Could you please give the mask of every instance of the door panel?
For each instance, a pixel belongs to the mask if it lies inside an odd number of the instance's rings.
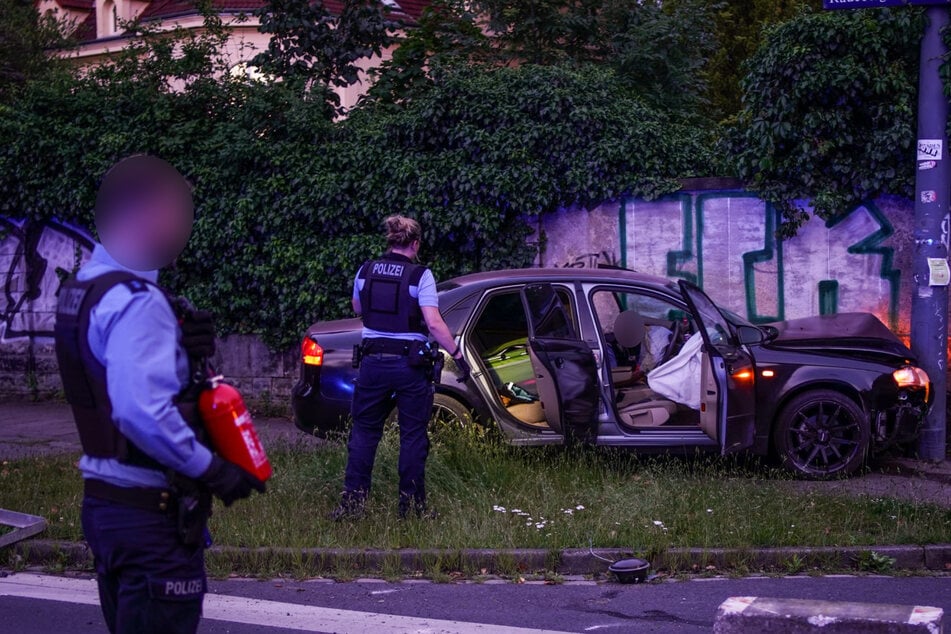
[[[752,358],[737,342],[732,327],[712,301],[698,287],[685,281],[680,281],[680,286],[687,302],[697,321],[704,340],[705,358],[708,362],[703,371],[704,382],[702,388],[703,402],[707,401],[714,388],[718,394],[716,435],[722,454],[730,453],[752,446],[755,435],[755,399],[754,382],[755,372]],[[701,416],[701,426],[707,434],[711,435],[712,421]],[[716,385],[708,384],[707,379],[712,380]]]
[[[550,427],[562,434],[566,439],[593,440],[596,433],[599,399],[596,359],[589,344],[581,340],[574,326],[570,311],[550,284],[527,286],[522,293],[529,319],[529,349],[536,375],[538,392]]]
[[[713,364],[709,354],[704,352],[701,359],[701,395],[700,424],[702,431],[712,439],[716,441],[720,434],[718,427],[718,421],[720,415],[718,381],[714,378]]]

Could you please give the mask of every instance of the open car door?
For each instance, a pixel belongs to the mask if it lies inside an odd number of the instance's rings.
[[[551,284],[527,285],[521,292],[529,320],[529,352],[535,373],[540,400],[550,427],[563,436],[566,442],[579,441],[594,442],[596,437],[599,394],[596,361],[590,346],[582,340],[572,322],[570,314]]]
[[[704,347],[703,362],[710,366],[703,368],[703,399],[701,417],[703,430],[720,444],[722,454],[735,452],[753,445],[755,435],[755,395],[754,386],[755,374],[752,358],[737,342],[733,328],[709,297],[698,287],[686,281],[679,281],[680,287],[702,334]],[[706,402],[706,395],[712,395],[716,400],[716,416],[714,420]],[[710,423],[704,425],[704,417]]]

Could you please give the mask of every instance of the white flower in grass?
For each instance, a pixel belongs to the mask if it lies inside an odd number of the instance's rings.
[[[653,520],[653,524],[656,526],[660,527],[664,525],[664,524],[662,521],[658,520]]]
[[[506,508],[502,506],[498,505],[493,505],[493,511],[502,513],[506,512]]]
[[[510,513],[517,514],[521,515],[524,512],[520,509],[511,509]]]
[[[582,511],[580,510],[585,510],[585,508],[584,506],[579,504],[575,508],[575,510]]]
[[[713,513],[713,509],[709,508],[707,510],[706,508],[706,513],[711,514]]]

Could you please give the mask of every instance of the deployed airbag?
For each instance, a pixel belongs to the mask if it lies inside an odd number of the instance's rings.
[[[677,355],[648,374],[647,381],[650,388],[659,394],[675,402],[680,403],[694,410],[700,410],[701,390],[701,371],[703,339],[699,332],[692,335],[685,343]]]

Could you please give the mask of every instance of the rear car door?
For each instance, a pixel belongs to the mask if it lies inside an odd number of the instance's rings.
[[[536,284],[523,287],[522,296],[529,322],[529,353],[536,376],[538,392],[550,427],[564,437],[567,443],[574,440],[594,442],[596,436],[599,396],[596,359],[590,345],[582,340],[574,325],[568,309],[561,300],[551,284]]]
[[[752,446],[755,435],[755,415],[754,366],[752,357],[738,342],[731,325],[710,298],[697,286],[685,281],[679,281],[680,287],[691,311],[694,315],[703,338],[704,360],[710,367],[704,369],[704,382],[714,381],[714,385],[704,384],[702,388],[705,394],[715,394],[717,401],[715,426],[702,425],[704,431],[720,444],[722,454],[731,453]]]

